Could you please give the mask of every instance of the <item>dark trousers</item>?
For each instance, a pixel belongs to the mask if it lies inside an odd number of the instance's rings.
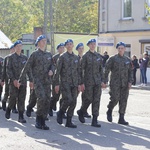
[[[0,100],[1,102],[1,97],[3,89],[3,88],[0,84]]]
[[[133,83],[131,84],[136,85],[136,75],[137,69],[135,67],[133,70]]]

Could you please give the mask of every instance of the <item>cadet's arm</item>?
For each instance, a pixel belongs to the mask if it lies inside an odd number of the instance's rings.
[[[113,57],[109,58],[106,62],[104,74],[104,83],[106,84],[108,81],[107,82],[108,76],[112,68],[113,64],[113,58],[111,58]]]
[[[10,80],[15,81],[16,80],[12,70],[14,69],[12,69],[13,67],[12,63],[12,59],[11,55],[8,59],[6,66],[6,71],[7,75]]]
[[[55,88],[55,92],[58,93],[59,91],[60,79],[60,75],[62,67],[62,65],[63,61],[62,63],[63,59],[62,57],[59,57],[58,61],[57,59],[56,72],[54,78],[55,86],[56,84]]]

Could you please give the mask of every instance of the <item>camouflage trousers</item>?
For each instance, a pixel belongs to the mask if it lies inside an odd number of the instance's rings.
[[[119,113],[121,114],[125,114],[127,103],[127,101],[129,93],[129,88],[127,87],[114,86],[110,86],[110,93],[109,91],[110,97],[110,101],[107,107],[112,110],[113,110],[113,109],[118,103],[119,101]]]
[[[26,92],[26,85],[21,85],[19,89],[14,86],[13,83],[10,83],[9,87],[9,91],[10,99],[9,97],[8,107],[11,109],[13,109],[16,103],[17,103],[18,111],[20,112],[24,112],[25,108],[25,104]]]
[[[74,113],[74,110],[76,106],[77,97],[78,93],[78,88],[74,86],[70,86],[69,84],[65,83],[63,83],[62,86],[62,98],[63,100],[61,105],[60,108],[63,112],[66,112],[67,110],[67,116],[72,117]]]
[[[36,105],[37,101],[37,97],[35,93],[35,90],[34,89],[30,89],[30,95],[28,107],[32,108]]]
[[[4,95],[3,102],[7,102],[9,95],[9,85],[8,80],[5,80],[5,91]]]
[[[83,94],[84,101],[82,103],[81,109],[83,112],[84,113],[86,112],[90,104],[92,104],[92,115],[95,116],[99,116],[100,99],[101,97],[101,85],[99,84],[100,85],[95,85],[85,86],[85,90]]]
[[[55,84],[53,84],[52,87],[52,97],[50,103],[50,107],[52,110],[53,106],[57,105],[56,104],[59,100],[60,99],[60,105],[62,104],[62,97],[61,100],[60,98],[61,94],[61,85],[60,88],[58,95],[55,91]]]
[[[43,82],[39,82],[35,84],[34,85],[35,89],[35,93],[37,97],[37,110],[36,114],[39,116],[43,116],[41,117],[46,118],[48,113],[50,104],[51,92],[51,85],[47,83]]]
[[[1,102],[2,90],[3,92],[3,87],[0,85],[0,100]]]

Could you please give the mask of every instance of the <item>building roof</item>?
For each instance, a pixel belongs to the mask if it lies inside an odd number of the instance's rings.
[[[10,47],[12,44],[11,40],[0,30],[0,49],[6,49],[10,48]]]

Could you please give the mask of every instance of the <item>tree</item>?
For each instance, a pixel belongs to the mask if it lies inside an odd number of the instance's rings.
[[[146,3],[145,2],[145,7],[147,11],[146,17],[148,20],[149,25],[150,23],[150,6]]]
[[[0,0],[0,29],[13,41],[14,41],[21,37],[23,33],[32,33],[34,27],[43,27],[44,23],[44,0],[35,0],[37,1],[29,0]],[[53,4],[54,12],[53,14],[54,18],[54,28],[56,32],[68,32],[89,33],[97,33],[98,27],[98,0],[53,0]],[[48,24],[48,28],[50,26],[49,22]]]

